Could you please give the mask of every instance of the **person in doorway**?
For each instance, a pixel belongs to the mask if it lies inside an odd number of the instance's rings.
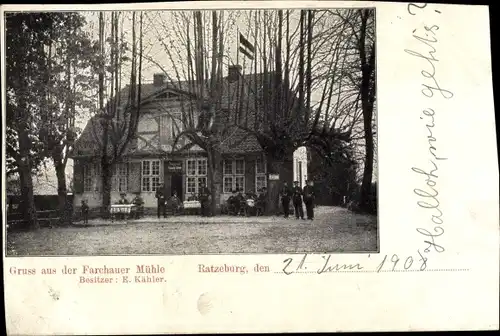
[[[181,204],[181,202],[178,196],[177,195],[177,191],[174,191],[172,197],[171,196],[170,201],[172,208],[172,213],[175,217],[179,211]]]
[[[307,217],[310,221],[314,219],[314,205],[315,195],[313,186],[313,182],[310,180],[306,180],[306,185],[303,190],[303,196],[304,202],[306,206],[306,213]]]
[[[205,182],[202,182],[200,186],[199,199],[201,207],[201,216],[204,217],[208,217],[209,215],[209,208],[210,198],[211,196],[210,191],[206,186]]]
[[[298,218],[304,219],[304,215],[302,203],[303,202],[302,197],[302,188],[300,188],[299,183],[298,181],[294,181],[294,186],[292,191],[293,193],[293,206],[294,204],[295,215],[296,219],[300,219]]]
[[[281,203],[284,215],[284,219],[289,217],[289,209],[290,203],[291,191],[289,187],[288,188],[288,183],[285,181],[282,188],[280,192],[280,195]]]
[[[166,208],[165,204],[166,200],[164,189],[164,185],[162,184],[156,191],[155,196],[157,200],[157,214],[158,220],[162,214],[165,219],[166,217]]]
[[[81,200],[81,207],[82,215],[84,223],[84,224],[88,224],[89,207],[86,202],[85,200]]]

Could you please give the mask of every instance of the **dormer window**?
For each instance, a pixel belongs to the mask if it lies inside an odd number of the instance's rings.
[[[172,99],[176,96],[174,95],[170,92],[165,92],[163,93],[158,96],[157,95],[157,99]]]

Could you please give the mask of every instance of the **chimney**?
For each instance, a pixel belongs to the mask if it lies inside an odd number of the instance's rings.
[[[228,67],[228,74],[227,78],[229,82],[233,82],[238,80],[240,76],[242,70],[242,66],[238,65],[231,65],[229,66]]]
[[[162,86],[164,85],[164,81],[166,76],[162,73],[157,73],[153,75],[153,84],[155,87]]]

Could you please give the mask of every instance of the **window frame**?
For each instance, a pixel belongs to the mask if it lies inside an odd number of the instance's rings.
[[[173,112],[165,113],[160,115],[159,126],[160,141],[160,145],[173,145],[175,138],[183,131],[184,127],[182,121],[182,114],[178,111],[171,111]],[[183,145],[185,137],[183,137],[178,141],[178,145]]]
[[[246,186],[246,180],[245,176],[246,168],[246,162],[244,158],[235,158],[233,159],[225,159],[223,162],[223,193],[227,194],[232,193],[233,190],[236,190],[237,180],[241,180],[242,184],[242,192],[245,192]],[[237,173],[237,162],[242,162],[242,173]],[[231,190],[226,189],[226,180],[231,179]],[[230,163],[231,167],[231,172],[227,172],[227,163]]]
[[[100,172],[100,164],[95,162],[88,162],[83,165],[83,192],[85,193],[98,192],[100,189],[100,181],[96,178],[101,175]],[[89,179],[87,183],[87,178]]]
[[[195,195],[199,195],[200,189],[200,181],[204,179],[205,185],[207,185],[208,177],[208,162],[207,158],[203,158],[197,157],[199,158],[190,158],[186,159],[186,170],[185,189],[184,198],[186,199],[193,194]],[[190,181],[194,181],[194,193],[192,188],[190,190]],[[204,171],[200,172],[200,162],[203,162]],[[190,170],[190,163],[194,162],[194,169]],[[195,174],[191,174],[192,171]]]
[[[94,163],[85,163],[83,166],[83,192],[92,192],[95,190],[92,190],[94,177]]]
[[[255,162],[255,188],[257,193],[259,189],[265,187],[267,188],[268,181],[267,180],[267,161],[264,157],[264,159],[257,158]],[[259,183],[258,184],[258,179],[263,177],[264,179],[264,183],[262,186],[258,187]],[[259,162],[261,162],[263,167],[263,171],[259,172]]]
[[[123,192],[127,192],[128,190],[128,163],[126,162],[115,163],[115,169],[113,177],[114,181],[114,191]],[[121,187],[121,182],[123,182],[124,186],[123,190]],[[124,167],[123,171],[122,172],[122,168]]]

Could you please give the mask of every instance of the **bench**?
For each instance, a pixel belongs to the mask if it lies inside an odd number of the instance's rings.
[[[58,210],[46,210],[44,211],[37,211],[37,213],[38,221],[42,221],[43,222],[47,221],[51,226],[53,221],[57,221],[60,220],[60,217],[58,216],[59,212]],[[56,217],[51,217],[51,213],[52,214],[56,215]]]
[[[55,221],[59,221],[60,217],[58,216],[59,212],[58,210],[42,210],[36,212],[37,216],[37,221],[40,222],[44,223],[48,223],[48,226],[52,226],[54,222]],[[9,217],[14,217],[14,218],[18,217],[22,217],[24,215],[21,213],[11,213],[7,215],[7,228],[8,228],[12,225],[19,223],[25,222],[26,220],[22,218],[16,219],[9,219]]]

